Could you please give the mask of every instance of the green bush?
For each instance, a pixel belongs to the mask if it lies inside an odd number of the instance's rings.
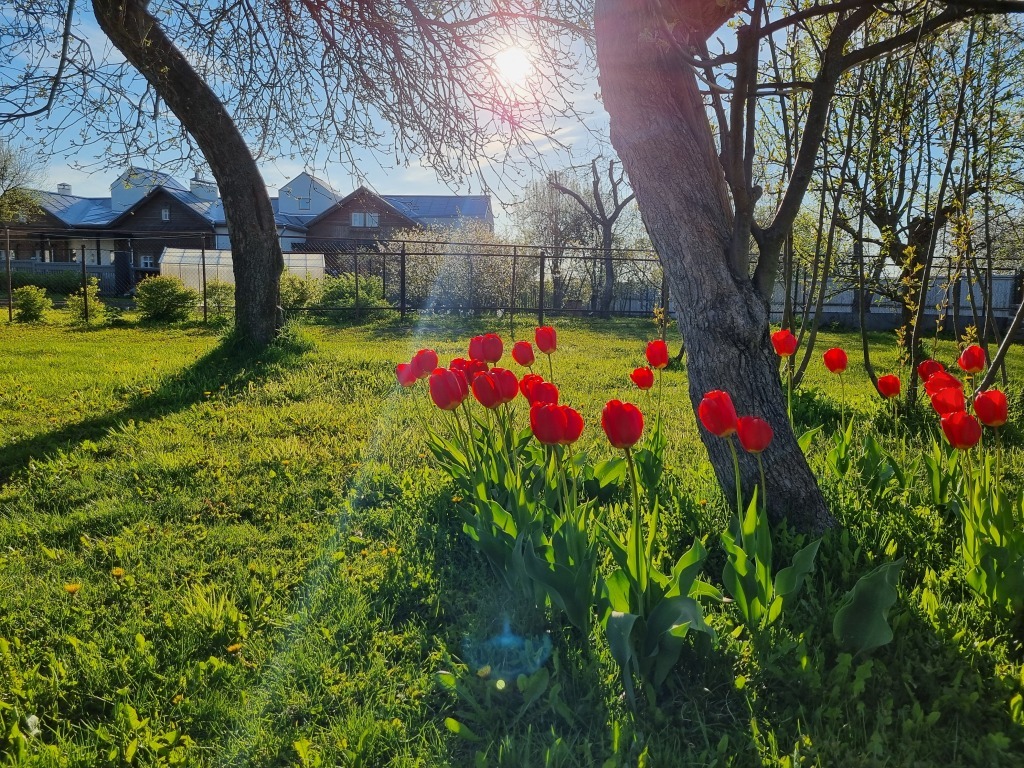
[[[360,309],[387,308],[391,305],[382,297],[383,291],[383,285],[380,277],[370,276],[360,276],[359,287],[358,306],[356,302],[355,280],[353,274],[345,273],[335,277],[324,277],[323,282],[323,287],[319,305],[322,309],[342,309],[358,307]]]
[[[37,286],[23,286],[13,291],[12,301],[14,309],[14,320],[18,322],[38,322],[43,320],[45,312],[53,307],[52,301],[48,298],[44,289]]]
[[[180,279],[170,276],[157,276],[143,280],[136,288],[136,305],[143,319],[148,321],[165,322],[173,322],[187,320],[198,307],[201,300],[200,293],[186,286]]]
[[[215,317],[222,317],[227,315],[234,309],[234,285],[223,281],[213,280],[206,283],[206,302],[208,314]]]
[[[303,277],[287,272],[281,276],[280,287],[280,305],[285,309],[302,309],[316,304],[320,297],[321,289],[321,281],[308,276]]]
[[[35,286],[56,294],[69,295],[82,288],[81,272],[76,271],[64,271],[48,273],[38,273],[14,270],[11,274],[11,283],[14,288],[29,286]]]
[[[99,284],[97,278],[90,276],[85,294],[82,288],[68,296],[66,304],[74,322],[81,324],[100,324],[106,320],[106,308],[99,299]],[[86,297],[88,309],[88,319],[86,315]]]

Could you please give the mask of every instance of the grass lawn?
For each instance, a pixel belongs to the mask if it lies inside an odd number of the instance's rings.
[[[857,439],[873,434],[899,461],[912,480],[871,493],[857,468],[838,478],[826,458],[839,421],[839,387],[815,356],[795,404],[802,430],[824,423],[809,455],[842,528],[824,538],[813,575],[766,650],[747,642],[733,604],[719,604],[707,613],[719,639],[707,650],[687,649],[654,702],[633,716],[602,633],[584,639],[557,614],[541,614],[507,591],[460,529],[454,485],[430,458],[419,419],[441,417],[394,384],[394,366],[422,345],[436,348],[443,362],[464,354],[467,336],[489,330],[509,334],[506,323],[308,327],[255,359],[234,354],[202,328],[73,330],[60,325],[0,328],[0,765],[65,766],[796,766],[1018,766],[1024,764],[1024,631],[1019,617],[998,615],[969,588],[963,574],[958,513],[932,505],[919,455],[930,450],[935,418],[921,413],[897,425],[870,390],[853,335],[821,333],[818,350],[840,344],[852,353],[845,389]],[[710,549],[704,577],[720,585],[725,558],[718,537],[731,515],[710,470],[688,398],[685,366],[665,371],[668,479],[679,503],[664,518],[658,546],[673,562],[697,535]],[[555,374],[566,401],[580,409],[587,424],[580,445],[596,459],[614,455],[599,428],[601,406],[613,396],[654,408],[627,380],[655,329],[649,322],[560,322]],[[831,633],[840,596],[876,564],[903,557],[898,599],[889,616],[895,639],[872,653],[843,654]],[[506,621],[517,631],[551,639],[552,653],[541,674],[504,682],[467,663],[477,640],[502,633]],[[1013,384],[1007,437],[1007,478],[1016,491],[1024,481],[1018,385]],[[888,373],[895,361],[891,336],[873,337],[876,370]],[[775,550],[781,565],[805,541],[779,530]],[[1015,348],[1008,363],[1012,382],[1024,382],[1024,354]],[[952,364],[954,346],[946,342],[937,355]]]

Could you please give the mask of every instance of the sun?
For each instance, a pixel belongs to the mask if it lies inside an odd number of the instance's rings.
[[[509,47],[496,54],[493,59],[497,76],[507,84],[513,86],[521,86],[525,85],[533,69],[533,62],[531,56],[524,49],[517,47]]]

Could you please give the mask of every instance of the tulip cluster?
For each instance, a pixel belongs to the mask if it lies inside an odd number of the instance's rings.
[[[939,416],[943,433],[950,445],[959,450],[968,450],[980,442],[982,435],[981,424],[996,430],[1007,422],[1008,408],[1005,394],[997,389],[989,389],[976,394],[972,404],[975,416],[967,412],[967,400],[964,383],[949,373],[941,363],[932,359],[926,359],[917,367],[917,374],[922,381],[933,408]],[[956,361],[958,366],[968,377],[983,371],[987,363],[984,351],[979,345],[969,345]]]
[[[422,349],[416,352],[409,363],[401,363],[396,366],[396,376],[400,385],[404,387],[411,387],[416,381],[430,376],[438,364],[438,357],[435,351],[430,349]]]
[[[705,395],[698,407],[698,418],[705,429],[715,436],[727,439],[735,433],[742,448],[756,457],[761,474],[762,502],[767,505],[764,470],[760,454],[768,448],[774,436],[773,429],[767,421],[755,416],[738,417],[733,401],[727,392],[719,390],[712,390]],[[737,513],[742,515],[742,496],[739,465],[739,459],[733,444],[730,440],[728,444],[733,457],[735,475],[737,506]]]

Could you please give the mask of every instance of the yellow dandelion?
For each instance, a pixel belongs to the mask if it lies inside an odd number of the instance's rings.
[[[116,579],[120,579],[125,578],[126,572],[123,568],[119,567],[115,567],[111,569],[111,575]]]
[[[179,694],[175,695],[172,700],[172,704],[176,705],[181,703],[184,699],[183,695],[179,693]]]
[[[74,595],[80,591],[81,587],[81,583],[65,583],[64,588],[65,592],[71,595]]]
[[[485,679],[490,675],[492,671],[492,667],[490,665],[486,665],[480,668],[476,673],[478,677]]]
[[[458,503],[462,501],[463,500],[461,496],[453,496],[452,498],[452,502],[454,503]]]
[[[236,653],[241,650],[243,644],[239,643],[234,643],[226,647],[227,652],[232,654]]]

